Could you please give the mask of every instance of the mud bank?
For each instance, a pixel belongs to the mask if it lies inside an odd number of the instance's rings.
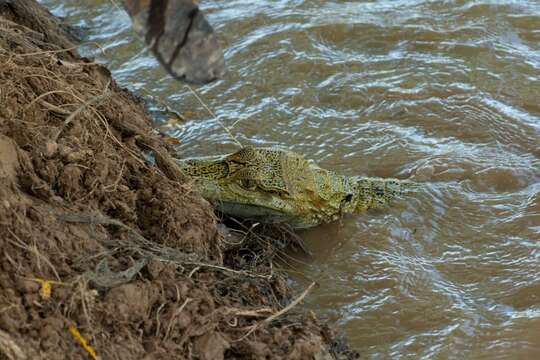
[[[105,68],[76,55],[74,41],[61,23],[32,0],[0,1],[0,245],[0,359],[171,359],[267,358],[308,359],[350,358],[356,356],[337,343],[332,332],[320,324],[313,314],[303,314],[298,307],[274,319],[273,315],[288,306],[300,292],[291,293],[282,274],[272,270],[272,241],[258,241],[265,236],[238,237],[234,243],[227,239],[210,206],[171,164],[169,147],[156,134],[140,100],[116,85]],[[157,166],[148,162],[155,157]]]

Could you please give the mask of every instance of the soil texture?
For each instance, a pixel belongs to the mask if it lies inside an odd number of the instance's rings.
[[[287,359],[322,359],[349,358],[355,355],[339,345],[331,331],[320,323],[313,314],[304,314],[299,307],[289,308],[302,291],[291,293],[284,275],[274,269],[272,259],[278,248],[268,235],[229,230],[217,220],[213,209],[172,164],[169,147],[158,135],[140,100],[116,84],[107,69],[76,54],[76,43],[70,36],[71,32],[33,0],[0,1],[0,247],[0,359]]]

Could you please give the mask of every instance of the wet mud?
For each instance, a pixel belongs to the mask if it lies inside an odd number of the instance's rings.
[[[228,230],[217,219],[212,208],[171,164],[170,150],[158,135],[140,100],[115,84],[106,68],[76,55],[76,42],[67,28],[33,1],[0,2],[0,245],[0,359],[230,359],[326,359],[355,357],[314,314],[302,312],[301,306],[287,308],[303,291],[288,289],[286,276],[275,269],[272,259],[279,249],[271,236]]]

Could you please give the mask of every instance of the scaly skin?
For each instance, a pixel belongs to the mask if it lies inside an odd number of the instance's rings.
[[[369,209],[385,207],[393,198],[416,188],[414,183],[392,179],[357,177],[348,177],[323,169],[296,153],[272,148],[261,148],[245,147],[237,152],[227,155],[196,158],[176,161],[183,172],[194,180],[203,197],[217,205],[224,214],[266,222],[286,222],[296,228],[306,228],[336,220],[343,214],[359,214]]]

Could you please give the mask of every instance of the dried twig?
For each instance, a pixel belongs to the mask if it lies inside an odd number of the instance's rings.
[[[49,95],[56,94],[68,94],[73,95],[72,93],[64,90],[51,90],[53,91],[49,91],[42,94],[33,99],[30,103],[26,105],[25,110],[26,111],[35,103],[41,99]]]
[[[228,127],[224,125],[224,124],[213,112],[204,102],[201,98],[188,84],[185,85],[201,104],[209,113],[220,125],[227,133],[232,140],[238,145],[242,148],[244,147],[232,133]]]
[[[67,115],[67,116],[71,114],[72,113],[48,102],[44,100],[40,100],[40,104],[41,104],[49,110],[57,113],[63,115]]]
[[[62,214],[58,215],[58,219],[66,222],[94,224],[113,225],[126,229],[132,237],[132,243],[128,245],[124,245],[124,249],[131,249],[139,252],[142,256],[152,258],[163,262],[167,262],[182,265],[189,265],[202,267],[221,271],[239,275],[270,280],[274,274],[265,275],[253,273],[248,271],[236,270],[224,266],[200,261],[195,259],[193,255],[184,253],[175,249],[162,246],[148,240],[141,235],[135,230],[118,220],[101,215],[88,213],[78,213],[76,214]]]
[[[243,316],[250,317],[263,317],[267,315],[272,313],[272,309],[268,307],[264,307],[259,309],[253,310],[249,310],[233,307],[229,307],[231,308],[227,308],[224,312],[225,315]]]
[[[102,54],[106,55],[105,54],[105,50],[99,43],[95,42],[85,42],[72,47],[63,49],[55,50],[47,50],[35,52],[18,54],[16,56],[24,57],[29,56],[41,55],[48,54],[54,54],[58,53],[67,52],[78,49],[79,47],[87,45],[94,45],[101,50]]]
[[[9,333],[0,330],[0,355],[4,355],[8,360],[24,360],[28,359],[28,358],[22,349],[14,340]]]
[[[72,122],[74,118],[87,108],[101,101],[106,98],[109,94],[108,90],[110,83],[110,79],[106,84],[101,94],[90,99],[86,101],[67,117],[64,122],[62,126],[52,138],[55,142],[60,135],[68,125]]]
[[[20,238],[9,229],[8,228],[8,232],[14,237],[15,241],[11,240],[8,237],[6,240],[16,246],[31,253],[35,253],[38,263],[38,268],[39,266],[40,258],[50,267],[55,276],[58,281],[62,281],[54,265],[50,262],[48,258],[39,252],[37,246],[31,246],[22,241]]]
[[[167,340],[173,327],[175,324],[175,320],[178,315],[182,312],[189,302],[190,302],[194,299],[189,298],[186,298],[182,305],[173,313],[170,320],[164,337],[164,341]]]
[[[248,332],[240,338],[235,341],[240,341],[245,339],[255,331],[266,324],[271,322],[280,316],[284,314],[300,303],[316,284],[316,282],[312,282],[301,295],[288,305],[284,308],[277,312],[260,322],[250,327]]]
[[[153,95],[151,92],[144,88],[139,89],[142,90],[145,94],[145,95],[157,103],[161,106],[168,112],[172,114],[177,117],[180,121],[186,121],[186,118],[177,111],[173,109],[164,101],[157,96]]]
[[[113,0],[110,0],[110,1],[117,9],[118,10],[123,12],[123,10],[117,2]]]

